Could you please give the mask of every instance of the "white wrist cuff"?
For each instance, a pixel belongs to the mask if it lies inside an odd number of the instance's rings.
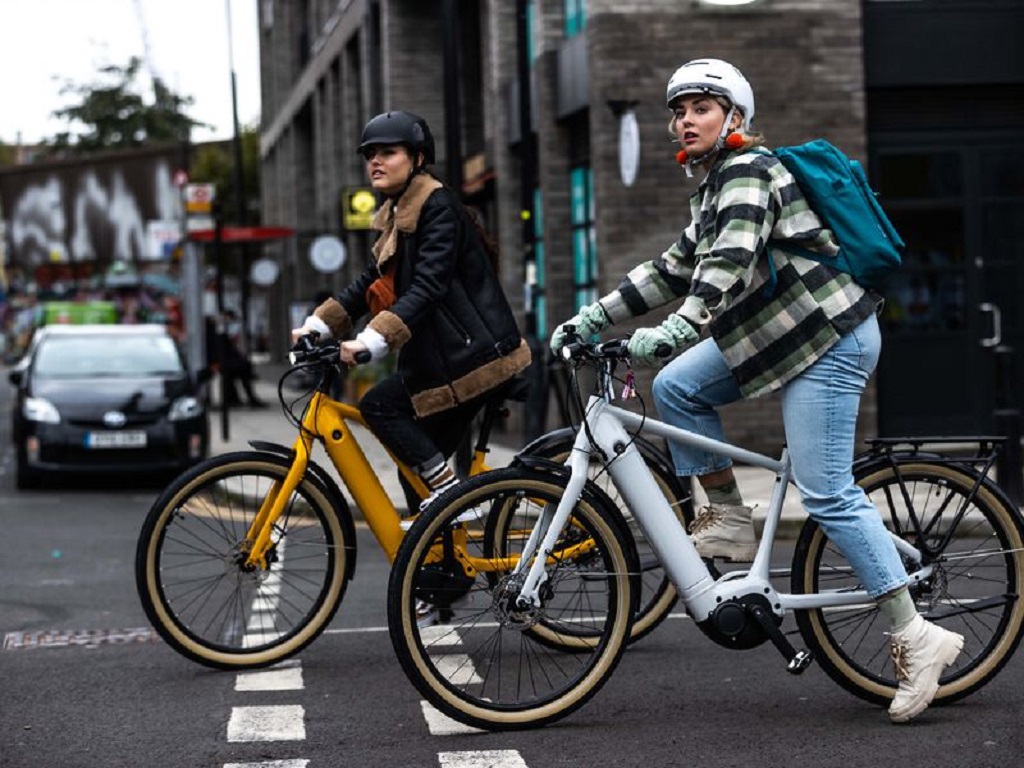
[[[370,353],[372,360],[378,360],[386,356],[389,351],[388,343],[380,333],[373,329],[369,328],[365,328],[355,337],[355,341],[362,343]]]
[[[321,340],[330,340],[332,336],[331,330],[323,320],[315,315],[310,315],[305,320],[303,326],[306,330],[318,332]]]

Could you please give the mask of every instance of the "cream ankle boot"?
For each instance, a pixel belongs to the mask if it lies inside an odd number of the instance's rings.
[[[921,615],[917,615],[904,630],[891,636],[891,649],[899,686],[889,710],[890,719],[897,723],[906,722],[918,715],[929,706],[939,687],[938,680],[945,668],[954,662],[964,645],[964,637],[925,620]]]
[[[704,558],[720,557],[730,561],[745,562],[752,561],[756,552],[757,546],[752,520],[752,507],[741,505],[710,504],[702,509],[701,513],[690,526],[693,541],[700,556]]]

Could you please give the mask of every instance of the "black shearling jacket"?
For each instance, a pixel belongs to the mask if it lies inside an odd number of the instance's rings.
[[[531,361],[530,349],[522,337],[497,275],[472,221],[453,193],[428,174],[418,173],[398,200],[387,200],[374,219],[374,227],[382,232],[373,247],[375,262],[337,296],[318,307],[315,313],[329,325],[335,338],[343,338],[354,321],[368,312],[367,289],[382,274],[394,269],[394,304],[372,317],[368,325],[383,336],[392,350],[398,350],[397,367],[419,417],[440,412],[487,392],[525,369]]]

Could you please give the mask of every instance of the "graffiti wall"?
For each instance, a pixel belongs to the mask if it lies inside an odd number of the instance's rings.
[[[73,267],[89,265],[101,269],[115,261],[134,263],[166,259],[169,254],[146,235],[159,227],[154,222],[168,223],[179,220],[181,207],[178,189],[174,186],[173,175],[180,159],[180,148],[170,147],[114,153],[67,161],[61,161],[0,169],[0,208],[6,218],[6,258],[8,271],[32,276],[42,266],[66,265]]]

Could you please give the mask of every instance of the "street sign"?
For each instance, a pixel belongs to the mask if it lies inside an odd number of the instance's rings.
[[[146,251],[143,255],[144,260],[169,260],[173,249],[181,239],[181,224],[175,221],[151,220],[146,223]]]
[[[372,221],[377,209],[377,198],[371,187],[352,187],[343,189],[343,227],[348,230],[366,230],[371,228]]]
[[[216,188],[214,184],[187,184],[185,187],[185,208],[187,214],[192,214],[209,215],[212,211],[212,205],[215,199],[216,193]]]
[[[315,239],[311,245],[309,254],[312,265],[319,271],[325,273],[331,273],[343,266],[348,256],[344,245],[338,238],[331,236],[322,236]]]

